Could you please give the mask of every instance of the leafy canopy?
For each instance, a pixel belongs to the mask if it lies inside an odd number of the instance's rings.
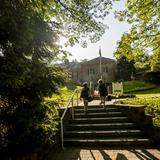
[[[159,0],[147,0],[143,1],[139,0],[126,0],[126,5],[127,9],[123,11],[116,12],[116,17],[121,21],[126,21],[132,25],[131,29],[129,33],[125,33],[121,40],[121,42],[119,42],[118,51],[114,54],[118,57],[121,54],[128,54],[128,58],[136,60],[140,57],[140,58],[148,56],[148,54],[158,52],[160,51],[160,11],[159,13],[160,8],[160,4]],[[124,48],[126,43],[127,45],[126,49],[127,49],[128,53],[126,53]],[[127,38],[125,40],[124,36],[125,37]],[[121,45],[121,43],[124,44],[124,45]],[[127,48],[128,46],[131,48]]]
[[[22,153],[34,149],[38,146],[45,143],[49,140],[53,141],[53,135],[55,134],[57,122],[53,119],[57,114],[55,109],[56,103],[50,106],[45,102],[44,98],[53,94],[51,93],[58,93],[57,86],[64,84],[68,77],[68,72],[57,66],[55,63],[66,58],[68,54],[62,50],[62,46],[58,43],[61,36],[65,36],[68,40],[68,44],[72,45],[80,41],[84,46],[88,38],[93,42],[97,41],[105,31],[105,26],[101,20],[108,14],[114,0],[14,0],[6,0],[4,1],[0,0],[0,80],[0,103],[2,107],[0,109],[0,129],[1,131],[0,136],[2,139],[1,146],[9,146],[10,151],[7,153]]]

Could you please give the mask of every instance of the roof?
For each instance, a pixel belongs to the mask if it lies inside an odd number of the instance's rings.
[[[86,62],[81,62],[84,64],[92,64],[99,63],[100,61],[100,57],[98,57],[93,59],[92,59]],[[103,63],[110,63],[117,62],[113,59],[103,57],[101,57],[101,62]]]
[[[78,62],[70,62],[66,64],[63,62],[64,63],[55,64],[59,67],[64,68],[68,68],[69,69],[70,68],[75,69],[80,68],[80,63]]]

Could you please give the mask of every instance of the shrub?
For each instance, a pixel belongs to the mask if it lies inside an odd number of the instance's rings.
[[[160,84],[160,80],[159,82],[160,76],[160,71],[153,71],[151,72],[146,72],[144,75],[144,77],[145,81],[157,84]]]

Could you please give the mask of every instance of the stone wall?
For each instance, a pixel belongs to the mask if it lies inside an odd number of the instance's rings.
[[[147,135],[153,139],[156,143],[156,144],[160,145],[160,127],[156,127],[153,125],[152,118],[154,118],[150,115],[146,115],[145,112],[145,106],[141,105],[128,105],[120,104],[116,104],[116,106],[118,106],[124,114],[128,116],[129,117],[131,121],[135,122],[145,133]]]

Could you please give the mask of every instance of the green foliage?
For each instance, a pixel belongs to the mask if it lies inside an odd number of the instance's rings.
[[[7,143],[8,147],[8,153],[11,153],[7,156],[15,156],[19,154],[24,154],[30,152],[34,149],[43,144],[49,141],[53,141],[54,139],[54,134],[56,133],[56,129],[58,124],[58,120],[54,120],[58,113],[53,107],[51,113],[51,107],[46,105],[47,104],[40,103],[36,103],[36,105],[34,101],[34,103],[29,103],[21,104],[21,106],[14,109],[7,108],[7,112],[6,113],[6,108],[2,108],[1,111],[1,121],[3,125],[3,128],[4,132],[1,132],[1,136],[3,141],[1,143],[6,145]],[[5,127],[6,129],[5,131],[4,129]]]
[[[150,65],[149,56],[142,48],[139,48],[134,44],[135,38],[133,35],[135,35],[133,30],[131,29],[132,30],[128,33],[124,33],[120,41],[117,43],[118,45],[116,52],[114,54],[118,61],[122,60],[125,57],[127,61],[131,63],[133,65],[132,68],[134,67],[135,68],[138,70],[146,70],[150,69]]]
[[[105,27],[100,21],[105,17],[112,5],[112,0],[103,1],[99,0],[85,0],[81,1],[77,0],[67,0],[63,1],[59,0],[26,0],[18,0],[14,1],[6,0],[0,4],[0,101],[1,105],[0,110],[0,127],[1,131],[0,136],[2,140],[0,143],[1,147],[7,147],[9,153],[22,153],[30,151],[43,144],[48,140],[52,140],[52,136],[55,134],[56,130],[57,121],[54,120],[57,114],[56,110],[54,108],[58,105],[56,100],[51,104],[45,102],[45,97],[49,97],[58,94],[58,87],[64,85],[69,76],[67,71],[55,65],[58,62],[63,60],[68,56],[67,52],[63,51],[61,46],[58,44],[60,37],[65,36],[68,40],[68,44],[72,45],[78,42],[85,44],[88,38],[93,42],[97,41],[104,32]],[[64,99],[66,95],[60,97]],[[7,158],[12,160],[12,157]]]
[[[99,40],[101,36],[105,31],[106,27],[101,21],[109,12],[112,6],[113,0],[84,0],[81,1],[77,0],[67,0],[63,1],[59,0],[55,0],[53,6],[50,11],[51,14],[54,18],[58,25],[61,36],[66,37],[69,41],[65,44],[68,45],[73,45],[76,43],[80,43],[84,46],[86,46],[86,41],[88,38],[91,42],[95,42]]]
[[[152,53],[154,54],[159,52],[160,51],[160,47],[159,43],[160,41],[159,26],[160,16],[159,12],[160,8],[160,4],[158,0],[147,0],[143,1],[139,0],[127,0],[126,7],[128,8],[125,10],[116,12],[116,17],[121,21],[126,21],[130,23],[131,24],[131,28],[129,33],[125,33],[122,38],[120,42],[117,50],[115,54],[118,58],[120,56],[118,55],[123,55],[127,57],[129,61],[130,60],[135,60],[135,62],[141,62],[141,66],[139,63],[136,65],[150,69],[148,66],[151,65],[150,67],[154,67],[151,64],[149,64],[148,59],[147,57],[147,62],[146,60],[146,56],[148,57],[148,53]],[[143,64],[148,65],[146,66],[145,66]],[[158,62],[157,59],[156,62]],[[142,58],[142,63],[141,61]]]
[[[53,93],[51,97],[46,98],[46,102],[50,104],[55,103],[56,101],[57,108],[61,107],[65,107],[65,106],[69,100],[72,95],[74,90],[69,88],[66,86],[64,87],[60,87],[59,89],[59,93],[58,95],[54,93]],[[79,92],[81,88],[78,86],[76,87],[75,87]],[[74,99],[75,101],[77,97],[74,97]],[[78,97],[79,99],[79,95],[78,93]]]
[[[58,107],[63,107],[69,99],[73,92],[73,90],[71,90],[66,87],[63,87],[59,88],[59,94],[57,94],[53,93],[51,97],[46,98],[46,101],[50,103],[54,103],[57,102],[57,107],[60,108]]]
[[[122,100],[119,102],[117,103],[126,104],[142,105],[146,106],[145,110],[146,114],[149,114],[153,116],[153,124],[156,126],[160,127],[160,98],[134,98],[130,99]]]
[[[156,53],[155,51],[153,55],[151,55],[150,59],[151,71],[160,71],[160,50],[158,51],[157,49]]]
[[[121,57],[121,58],[117,60],[117,78],[118,80],[122,80],[126,81],[127,80],[131,80],[131,78],[135,75],[136,71],[135,67],[134,66],[134,61],[131,61],[129,62],[126,57],[122,56],[124,57]]]
[[[153,116],[153,122],[155,126],[160,126],[160,99],[159,97],[160,95],[154,93],[160,93],[160,87],[155,85],[155,84],[148,83],[143,81],[125,81],[124,84],[124,92],[129,94],[133,93],[137,95],[135,96],[140,98],[128,98],[124,100],[117,101],[116,103],[127,104],[144,105],[146,106],[145,110],[147,115],[148,114],[149,114]],[[154,98],[149,98],[152,97]]]
[[[160,71],[151,71],[149,72],[145,72],[147,73],[143,74],[144,76],[143,77],[145,81],[155,84],[158,84],[156,85],[160,84],[160,80],[159,82],[160,76]]]

